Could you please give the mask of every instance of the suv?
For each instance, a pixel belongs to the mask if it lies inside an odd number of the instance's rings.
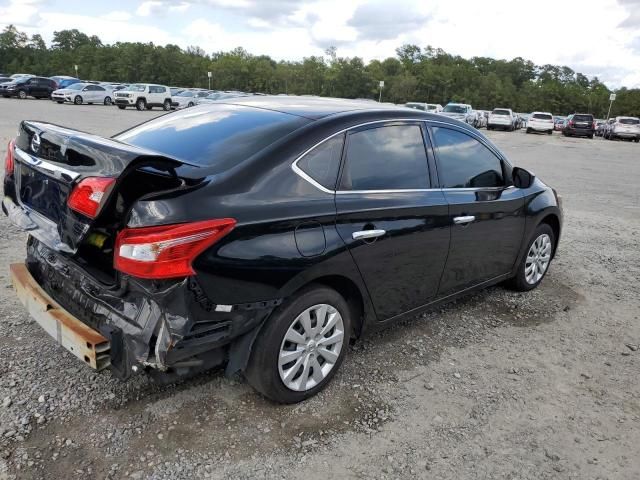
[[[545,132],[548,134],[552,134],[554,129],[554,120],[552,114],[548,112],[533,112],[529,117],[527,122],[526,133],[537,132]]]
[[[516,119],[511,109],[503,108],[496,108],[489,114],[487,124],[487,130],[493,130],[499,128],[510,131],[514,131]]]
[[[467,104],[453,103],[448,103],[440,113],[441,115],[456,119],[466,123],[470,125],[475,125],[477,122],[477,118],[476,114],[471,105]]]
[[[563,135],[568,137],[573,136],[586,136],[591,139],[593,138],[595,131],[595,122],[592,114],[570,114],[567,118],[564,124]]]
[[[501,151],[471,126],[434,114],[371,102],[322,98],[250,96],[164,115],[107,139],[41,122],[22,121],[7,154],[2,207],[11,222],[29,233],[25,261],[10,266],[18,297],[40,325],[82,362],[95,369],[108,368],[122,379],[143,371],[168,379],[225,364],[229,375],[242,371],[252,386],[273,400],[290,403],[305,399],[326,387],[347,353],[350,340],[473,291],[508,280],[515,290],[528,291],[539,286],[552,263],[562,226],[560,199],[554,190],[525,170],[512,165]],[[530,302],[544,301],[544,291]],[[65,172],[51,181],[51,172]]]
[[[621,116],[613,118],[607,126],[605,138],[612,140],[618,138],[632,140],[630,141],[640,142],[640,119],[636,117],[628,117]]]
[[[124,109],[128,106],[135,106],[137,110],[150,110],[154,107],[161,107],[166,111],[171,110],[171,93],[169,87],[151,84],[131,84],[128,88],[117,91],[114,95],[114,100],[119,109]]]
[[[0,94],[5,98],[13,96],[21,99],[25,99],[29,96],[37,98],[50,98],[51,94],[57,87],[57,86],[55,81],[45,77],[20,77],[8,83],[5,83],[0,86]]]

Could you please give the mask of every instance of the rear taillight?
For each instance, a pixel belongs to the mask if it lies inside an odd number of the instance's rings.
[[[14,151],[15,141],[11,140],[8,144],[7,149],[5,160],[5,176],[13,175],[14,169]]]
[[[568,126],[573,127],[574,123],[572,120],[568,122]]]
[[[73,189],[68,199],[67,203],[69,208],[90,218],[95,218],[98,214],[102,206],[105,202],[112,187],[116,180],[115,178],[101,177],[87,177],[78,183]]]
[[[192,267],[193,262],[197,256],[232,230],[236,224],[236,220],[229,218],[220,219],[162,226],[135,228],[128,228],[119,232],[117,236],[114,257],[114,268],[119,271],[136,277],[150,279],[163,279],[189,276],[195,273]]]

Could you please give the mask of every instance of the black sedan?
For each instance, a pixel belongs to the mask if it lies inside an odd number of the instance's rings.
[[[342,363],[351,339],[489,285],[505,282],[521,292],[537,287],[547,272],[560,238],[562,216],[558,194],[523,168],[514,167],[488,139],[464,123],[434,114],[366,102],[306,97],[245,97],[168,114],[107,139],[40,122],[23,121],[6,157],[3,209],[14,224],[29,232],[26,262],[10,266],[17,294],[34,318],[69,351],[94,369],[109,368],[122,379],[142,370],[165,380],[225,364],[228,375],[242,372],[253,387],[278,402],[299,402],[324,388]]]

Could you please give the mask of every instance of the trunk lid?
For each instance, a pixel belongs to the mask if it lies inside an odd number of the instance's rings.
[[[5,176],[5,196],[3,200],[3,208],[13,222],[30,233],[51,248],[68,253],[74,253],[93,225],[97,221],[118,188],[119,183],[126,173],[147,163],[158,165],[167,170],[178,167],[186,162],[160,155],[156,152],[122,143],[117,141],[45,123],[22,121],[15,143],[13,174]],[[74,187],[86,177],[104,177],[116,179],[115,185],[104,200],[103,208],[96,218],[92,219],[69,208],[67,202]]]

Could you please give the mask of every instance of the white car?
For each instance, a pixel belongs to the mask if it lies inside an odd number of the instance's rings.
[[[438,104],[434,104],[417,102],[407,102],[405,105],[406,107],[420,110],[425,111],[432,113],[440,113],[443,109],[442,105]]]
[[[539,132],[547,133],[548,134],[552,134],[554,129],[554,119],[552,114],[548,112],[532,112],[529,116],[526,125],[526,133]]]
[[[52,92],[51,97],[52,101],[55,101],[60,104],[67,102],[73,103],[77,105],[85,104],[96,104],[111,105],[113,101],[113,90],[99,85],[84,83],[75,83],[65,88],[56,90]]]
[[[618,138],[631,140],[637,143],[640,142],[640,119],[636,117],[632,117],[618,116],[608,126],[605,137],[611,140]]]
[[[180,109],[192,107],[198,104],[198,100],[206,97],[212,93],[212,92],[204,90],[184,90],[176,95],[172,96],[172,107],[176,109]]]
[[[499,128],[510,131],[515,131],[515,117],[511,109],[505,108],[495,108],[489,115],[487,121],[487,130],[491,130]]]
[[[448,103],[439,114],[462,121],[470,125],[477,125],[477,114],[473,109],[471,105],[467,104],[455,103]]]
[[[119,109],[124,109],[129,106],[133,106],[138,110],[150,110],[154,107],[162,107],[165,111],[169,111],[172,105],[171,94],[169,87],[161,85],[149,84],[132,84],[126,88],[115,92],[114,96],[114,100]]]

